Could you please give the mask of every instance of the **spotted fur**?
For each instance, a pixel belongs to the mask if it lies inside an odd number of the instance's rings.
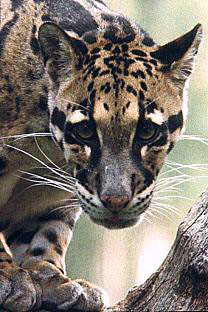
[[[13,287],[11,298],[8,299],[7,293],[0,289],[0,308],[18,311],[28,311],[42,306],[64,311],[72,306],[86,310],[97,310],[103,306],[104,295],[99,289],[83,281],[73,282],[64,276],[65,270],[64,258],[72,233],[72,228],[80,213],[80,205],[94,222],[111,229],[128,227],[137,223],[150,205],[154,190],[156,178],[168,153],[172,150],[183,128],[186,117],[186,98],[187,86],[201,39],[202,31],[199,24],[183,36],[163,46],[156,44],[138,24],[111,10],[100,0],[2,0],[2,21],[0,33],[0,154],[0,229],[13,255],[6,254],[3,242],[0,248],[0,281],[8,291]],[[72,177],[69,183],[70,193],[65,189],[54,189],[47,185],[32,187],[32,178],[39,176],[46,177],[49,172],[37,163],[37,159],[50,165],[50,160],[60,167],[67,161],[67,175]],[[38,138],[38,143],[30,136],[34,133],[44,134],[50,130],[53,136]],[[20,140],[17,135],[26,134],[30,137]],[[64,198],[67,207],[59,209]],[[15,297],[18,292],[18,308]],[[60,175],[53,180],[59,181]],[[18,284],[20,277],[23,282]]]

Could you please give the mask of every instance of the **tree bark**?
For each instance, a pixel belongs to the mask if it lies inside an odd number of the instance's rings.
[[[175,241],[169,253],[163,263],[158,269],[145,283],[130,290],[125,299],[113,306],[99,312],[124,312],[171,311],[208,311],[208,189],[192,207],[184,220],[179,226]],[[38,312],[50,312],[42,309]]]

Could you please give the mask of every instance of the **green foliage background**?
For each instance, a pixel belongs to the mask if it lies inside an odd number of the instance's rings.
[[[76,226],[73,240],[70,246],[67,259],[67,266],[70,277],[75,278],[84,278],[93,282],[106,289],[111,295],[111,302],[115,302],[125,294],[129,288],[144,281],[159,265],[167,253],[173,240],[179,223],[193,202],[208,185],[208,178],[204,177],[179,185],[182,196],[188,196],[190,200],[172,198],[172,204],[179,209],[179,216],[172,212],[162,212],[162,214],[155,214],[149,220],[134,228],[116,231],[110,231],[94,224],[84,215]],[[187,122],[186,133],[203,136],[208,139],[208,19],[208,0],[119,0],[107,0],[108,5],[135,20],[160,44],[164,44],[185,33],[195,26],[198,22],[202,23],[204,31],[204,37],[197,60],[196,68],[191,80],[189,96],[189,113]],[[208,146],[197,141],[180,140],[168,159],[176,162],[186,164],[198,164],[202,163],[208,165]],[[207,170],[186,170],[186,174],[208,176],[208,167]]]

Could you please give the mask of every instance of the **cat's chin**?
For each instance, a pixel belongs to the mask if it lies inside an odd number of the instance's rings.
[[[134,226],[135,225],[141,222],[141,218],[140,216],[135,218],[129,219],[127,219],[117,216],[118,215],[107,218],[103,219],[104,218],[98,218],[90,217],[91,220],[95,223],[109,229],[121,229]]]

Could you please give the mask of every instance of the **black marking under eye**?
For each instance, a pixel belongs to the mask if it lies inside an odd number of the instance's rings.
[[[71,123],[67,122],[65,126],[64,137],[65,142],[68,144],[78,144],[77,140],[74,140],[76,139],[72,136],[73,126]]]
[[[170,116],[168,119],[168,128],[170,133],[172,133],[178,129],[179,128],[181,129],[183,125],[183,115],[181,110],[178,114]]]
[[[58,128],[62,131],[64,130],[65,120],[66,122],[66,117],[64,113],[65,112],[59,111],[57,107],[55,107],[51,116],[51,123],[56,126],[58,126]]]
[[[146,110],[148,114],[153,113],[156,108],[157,110],[157,105],[153,100],[152,102],[150,101],[147,106],[146,109]]]

